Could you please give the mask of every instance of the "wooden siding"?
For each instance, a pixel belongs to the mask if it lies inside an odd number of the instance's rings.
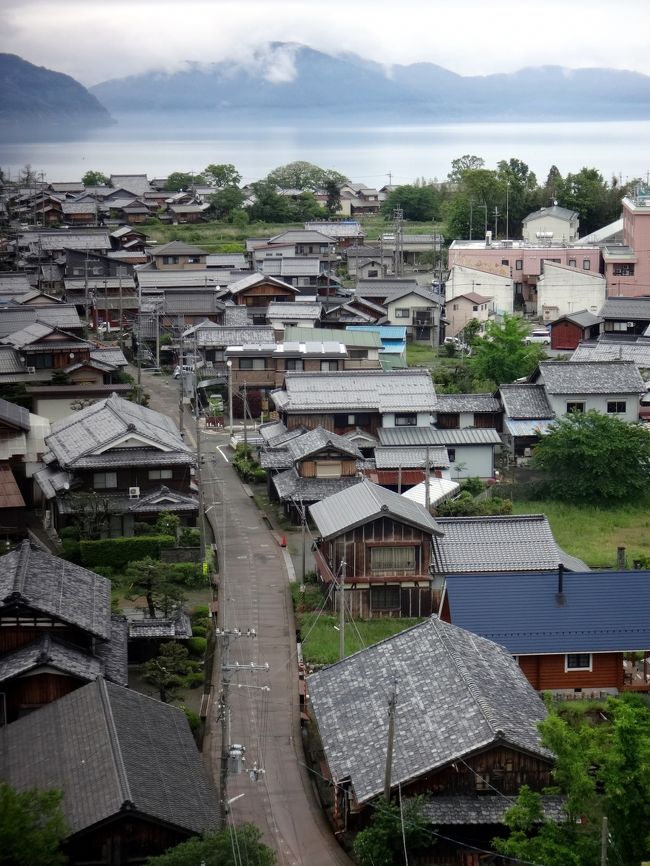
[[[97,490],[98,495],[120,491],[124,493],[131,487],[140,487],[141,495],[146,491],[152,491],[164,486],[176,491],[189,495],[191,476],[189,466],[172,466],[157,465],[133,468],[125,467],[113,469],[109,468],[83,471],[77,474],[75,479],[78,483],[78,489],[86,491],[94,489],[93,482],[93,474],[115,471],[117,475],[117,487],[106,490],[101,489]],[[172,469],[172,477],[163,479],[149,479],[149,469],[153,470],[164,469]]]
[[[551,348],[556,349],[564,349],[571,350],[575,349],[583,338],[583,328],[569,321],[564,321],[552,326],[551,331]]]
[[[381,415],[377,412],[367,412],[359,413],[352,410],[348,412],[325,413],[321,414],[303,413],[282,413],[282,419],[290,431],[303,425],[306,429],[314,429],[319,426],[329,431],[342,435],[354,431],[358,427],[374,436],[381,425]],[[369,425],[359,425],[353,424],[335,428],[335,415],[352,415],[354,414],[370,414],[370,421]]]
[[[539,691],[563,689],[623,689],[624,681],[623,653],[598,653],[592,655],[592,671],[580,670],[565,671],[565,654],[518,656],[520,667],[533,687]]]
[[[145,863],[149,857],[159,855],[188,838],[190,833],[162,825],[153,820],[133,813],[121,812],[114,817],[72,837],[65,846],[71,866],[124,866]]]
[[[19,678],[2,685],[7,697],[7,713],[9,722],[16,720],[20,715],[54,701],[58,700],[86,683],[86,681],[69,676],[44,672]]]
[[[341,477],[352,477],[356,475],[357,471],[357,463],[356,459],[342,459],[341,455],[334,452],[318,454],[313,458],[299,462],[297,469],[300,476],[307,478],[317,478],[317,463],[326,463],[339,462],[341,465]]]
[[[70,626],[56,626],[53,620],[51,625],[31,626],[26,624],[18,625],[7,624],[12,620],[4,611],[0,621],[0,655],[12,652],[42,637],[46,633],[51,633],[55,638],[85,650],[92,651],[93,639],[88,633]],[[29,613],[23,614],[18,615],[23,617],[34,616]]]

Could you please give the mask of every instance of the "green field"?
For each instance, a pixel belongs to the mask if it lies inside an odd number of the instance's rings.
[[[517,514],[542,513],[548,517],[556,541],[565,551],[582,559],[592,568],[615,566],[617,546],[625,547],[628,567],[632,567],[633,560],[640,557],[650,557],[650,505],[648,501],[611,507],[581,506],[552,501],[522,501],[513,501],[513,512]]]
[[[303,656],[306,662],[314,664],[331,664],[339,660],[339,643],[338,618],[330,615],[321,615],[314,626],[317,614],[312,612],[297,616],[303,642]],[[396,619],[355,620],[353,624],[346,621],[345,636],[345,650],[347,656],[404,630],[422,621],[421,619],[395,618]]]

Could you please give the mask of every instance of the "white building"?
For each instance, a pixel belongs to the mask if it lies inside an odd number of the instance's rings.
[[[577,212],[554,204],[553,206],[543,208],[530,214],[523,219],[522,238],[529,243],[542,243],[546,241],[551,241],[567,243],[573,243],[578,240],[579,216]]]
[[[469,292],[473,292],[491,298],[493,311],[496,316],[502,316],[506,313],[513,315],[514,292],[513,281],[510,275],[510,268],[506,266],[496,266],[502,272],[492,272],[455,264],[451,269],[446,284],[446,296],[448,300]]]
[[[597,314],[606,299],[606,278],[597,272],[579,270],[575,264],[566,265],[545,260],[543,273],[539,279],[537,289],[538,294],[537,309],[545,321],[553,321],[561,316],[584,310]]]

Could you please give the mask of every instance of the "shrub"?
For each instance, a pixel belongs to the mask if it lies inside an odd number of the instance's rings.
[[[178,544],[181,547],[196,547],[200,546],[200,532],[197,528],[183,527],[180,533]]]
[[[204,676],[202,672],[192,672],[186,676],[182,679],[182,683],[185,688],[196,688],[202,685],[204,681]]]
[[[460,495],[457,499],[444,502],[436,507],[436,513],[440,516],[477,516],[506,515],[512,513],[512,500],[500,499],[496,497],[477,502],[468,494],[464,496]]]
[[[62,541],[68,540],[73,541],[79,541],[80,537],[80,531],[79,527],[75,526],[67,526],[60,530],[59,535]]]
[[[62,543],[62,548],[63,558],[75,563],[81,563],[81,559],[80,542],[64,539]]]
[[[107,578],[112,578],[114,574],[114,570],[112,566],[98,565],[93,567],[93,571],[98,574]]]
[[[133,537],[105,539],[90,541],[81,541],[79,545],[82,564],[89,567],[109,563],[118,570],[126,567],[129,563],[142,560],[148,557],[159,559],[161,548],[174,546],[174,539],[169,536],[133,536]]]
[[[145,522],[137,521],[134,524],[134,532],[136,536],[148,536],[156,534],[156,528],[151,524]]]
[[[198,714],[192,710],[187,707],[183,706],[182,709],[185,714],[191,730],[193,734],[199,728],[200,724],[200,718]]]
[[[484,490],[485,486],[483,482],[479,478],[475,477],[469,477],[463,482],[462,487],[463,491],[469,492],[472,496],[476,496]]]
[[[192,625],[192,632],[194,637],[206,638],[207,634],[207,628],[204,626],[200,626]]]
[[[168,565],[170,575],[173,581],[177,582],[189,587],[197,588],[205,585],[207,579],[203,576],[201,563],[172,563]]]
[[[199,618],[210,618],[210,613],[208,605],[196,605],[192,610],[190,616],[192,622]]]
[[[207,647],[207,638],[199,636],[190,638],[187,642],[187,648],[191,654],[197,657],[204,657]]]
[[[210,617],[192,617],[192,623],[193,629],[196,627],[207,629],[210,627]]]

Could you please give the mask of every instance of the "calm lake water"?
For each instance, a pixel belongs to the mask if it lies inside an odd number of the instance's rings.
[[[165,176],[172,171],[199,171],[211,163],[234,163],[246,181],[257,180],[279,165],[299,159],[336,169],[353,179],[378,187],[389,181],[389,172],[394,183],[410,183],[417,177],[445,179],[453,159],[469,152],[484,157],[487,167],[495,167],[497,160],[515,157],[527,163],[542,182],[554,163],[564,175],[585,166],[598,168],[608,180],[614,174],[623,178],[644,177],[650,168],[650,121],[622,121],[573,123],[474,123],[468,124],[355,126],[317,122],[279,126],[229,123],[209,126],[203,117],[200,124],[189,120],[181,131],[159,123],[144,126],[122,121],[112,127],[92,133],[85,141],[57,143],[0,144],[0,167],[12,177],[27,163],[49,180],[76,181],[89,169],[112,173],[147,173],[149,177]]]

